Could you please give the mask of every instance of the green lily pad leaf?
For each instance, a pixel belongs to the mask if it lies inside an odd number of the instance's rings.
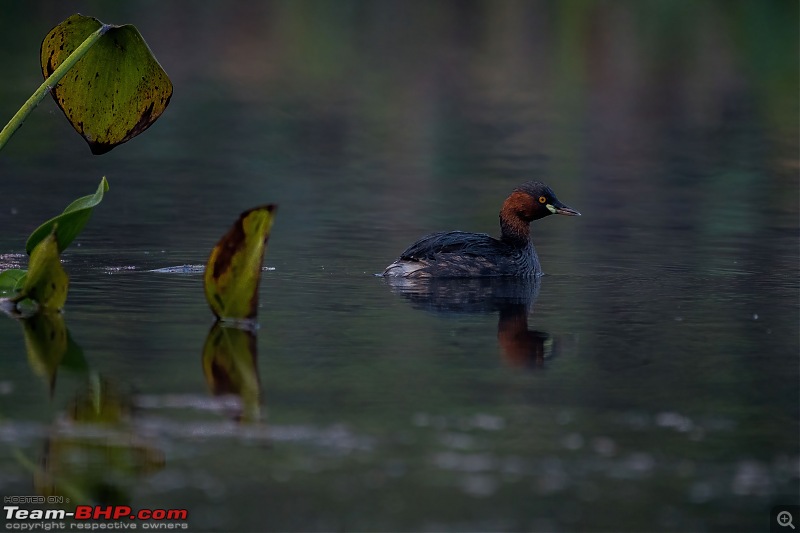
[[[87,141],[93,154],[100,155],[131,139],[151,126],[165,110],[170,100],[173,89],[171,81],[134,25],[105,25],[95,18],[74,14],[51,30],[42,42],[40,58],[44,78],[49,77],[55,70],[87,37],[100,28],[106,26],[107,30],[82,58],[51,91],[56,102],[77,132]]]
[[[264,253],[274,218],[275,205],[265,205],[245,211],[212,250],[204,275],[204,286],[207,300],[214,314],[220,319],[249,319],[257,316],[258,298],[258,290]]]
[[[107,180],[103,176],[96,192],[92,195],[82,197],[69,204],[63,213],[49,220],[37,228],[31,235],[26,244],[26,250],[29,255],[37,244],[53,232],[53,228],[56,227],[56,237],[58,244],[58,252],[61,253],[75,238],[82,230],[90,218],[93,208],[101,202],[105,193],[109,188]]]
[[[40,242],[34,249],[31,254],[28,273],[21,291],[11,301],[19,301],[28,298],[34,301],[44,310],[58,310],[62,308],[67,298],[69,279],[60,262],[55,232]]]
[[[15,297],[24,284],[27,273],[27,271],[20,269],[8,269],[0,273],[0,297]]]

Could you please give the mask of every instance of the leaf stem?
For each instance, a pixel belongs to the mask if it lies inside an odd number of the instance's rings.
[[[100,28],[88,36],[55,70],[40,86],[16,113],[3,129],[0,133],[0,151],[2,149],[16,130],[19,129],[24,121],[28,116],[38,105],[45,96],[86,53],[95,42],[112,27],[107,24],[103,24]]]

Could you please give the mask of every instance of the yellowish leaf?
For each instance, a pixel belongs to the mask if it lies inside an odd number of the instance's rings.
[[[59,310],[63,307],[67,297],[69,279],[60,262],[57,239],[55,234],[56,226],[49,236],[38,243],[31,253],[27,277],[21,291],[13,300],[18,301],[28,298],[36,302],[41,310]]]
[[[204,287],[207,300],[214,314],[220,319],[249,319],[257,316],[258,300],[258,290],[264,253],[274,217],[276,205],[265,205],[245,211],[212,250],[204,275]]]

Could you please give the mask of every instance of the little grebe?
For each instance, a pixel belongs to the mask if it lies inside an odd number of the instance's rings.
[[[458,231],[433,233],[422,238],[403,251],[398,259],[385,269],[383,276],[412,277],[416,278],[435,277],[523,276],[537,276],[542,274],[537,255],[530,238],[530,222],[554,214],[580,216],[579,212],[561,203],[550,188],[543,183],[532,181],[518,186],[505,201],[499,214],[501,231],[499,240],[488,235]]]

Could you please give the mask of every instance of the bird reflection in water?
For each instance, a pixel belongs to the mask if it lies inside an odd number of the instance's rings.
[[[430,278],[426,279],[384,278],[392,291],[408,299],[413,307],[438,314],[482,314],[499,313],[497,336],[503,359],[509,366],[536,369],[544,367],[546,363],[557,355],[563,340],[554,338],[549,333],[528,329],[528,317],[538,294],[541,283],[541,277],[520,278],[512,277],[481,277],[477,278]]]
[[[550,359],[555,355],[554,346],[554,340],[549,333],[528,329],[528,313],[526,308],[522,305],[509,304],[501,309],[499,313],[498,332],[498,341],[505,362],[511,366],[518,367],[543,368],[546,360]]]

